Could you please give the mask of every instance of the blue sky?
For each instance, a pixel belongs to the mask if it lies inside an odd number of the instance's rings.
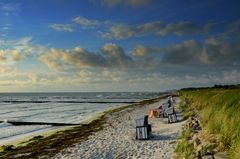
[[[171,0],[167,1],[157,0],[86,0],[82,1],[76,0],[0,0],[0,88],[1,92],[56,91],[161,91],[178,88],[197,86],[207,86],[215,84],[234,84],[240,81],[240,47],[239,43],[240,27],[240,2],[236,0],[205,0],[201,1],[191,0]]]

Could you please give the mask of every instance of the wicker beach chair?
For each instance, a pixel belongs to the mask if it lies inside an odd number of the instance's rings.
[[[149,139],[151,136],[151,131],[152,133],[151,126],[152,125],[148,124],[148,115],[146,115],[143,117],[135,120],[136,122],[136,139],[143,140]]]
[[[174,107],[170,107],[165,110],[165,111],[167,115],[168,119],[168,123],[173,123],[178,121],[177,118],[176,111],[175,113]]]
[[[167,117],[168,116],[166,111],[169,107],[169,103],[164,103],[162,106],[163,112],[162,117]]]

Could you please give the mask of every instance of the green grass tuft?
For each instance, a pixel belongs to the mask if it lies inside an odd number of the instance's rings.
[[[189,139],[189,137],[192,132],[189,128],[188,130],[184,131],[183,132],[181,136],[178,141],[177,146],[175,151],[177,155],[176,158],[180,158],[193,159],[194,157],[193,151],[194,153],[194,147],[193,143],[189,142],[188,137]]]

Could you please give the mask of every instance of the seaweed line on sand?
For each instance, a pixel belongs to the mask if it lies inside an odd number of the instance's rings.
[[[0,158],[17,158],[21,159],[36,158],[40,156],[45,156],[51,157],[53,156],[65,148],[69,147],[75,144],[85,140],[91,135],[103,129],[104,125],[107,124],[107,117],[109,115],[113,115],[120,112],[124,110],[128,110],[129,111],[134,110],[134,108],[144,106],[144,105],[154,103],[158,101],[167,97],[168,96],[162,96],[157,98],[146,100],[141,101],[141,102],[129,105],[125,105],[117,108],[112,108],[100,113],[92,120],[88,123],[83,123],[79,126],[69,128],[69,129],[58,131],[46,137],[39,137],[32,139],[30,139],[27,143],[22,146],[21,145],[16,147],[14,147],[10,145],[4,147],[10,147],[3,150],[0,154]]]

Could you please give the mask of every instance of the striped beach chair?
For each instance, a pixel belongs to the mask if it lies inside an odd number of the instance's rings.
[[[167,115],[168,119],[168,123],[173,123],[178,121],[177,118],[176,111],[175,113],[174,107],[170,107],[165,110],[165,111]]]
[[[136,139],[141,140],[146,140],[150,138],[151,137],[152,129],[151,131],[151,126],[152,125],[148,124],[148,115],[146,115],[143,117],[135,120],[136,122]]]

